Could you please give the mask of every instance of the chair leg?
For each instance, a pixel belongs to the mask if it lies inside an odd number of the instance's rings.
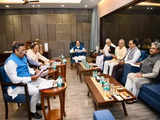
[[[20,103],[17,103],[19,109],[20,106]]]
[[[30,109],[30,101],[27,101],[27,105],[28,115],[28,120],[32,120]]]
[[[5,100],[5,119],[8,120],[8,104]]]

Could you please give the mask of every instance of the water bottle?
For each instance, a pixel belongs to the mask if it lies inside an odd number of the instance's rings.
[[[61,58],[62,59],[64,59],[64,55],[62,53]]]
[[[110,90],[110,83],[109,82],[105,82],[104,85],[104,90],[109,92]]]
[[[96,78],[97,78],[97,71],[93,71],[93,77]]]
[[[102,77],[101,75],[100,82],[100,83],[102,86],[103,87],[105,82],[104,79],[103,75]]]
[[[63,64],[66,64],[67,61],[68,60],[64,59],[62,60]]]
[[[56,70],[56,63],[54,61],[53,65],[53,69]]]
[[[58,87],[62,87],[62,77],[60,76],[56,79],[59,79],[57,81],[57,85]]]

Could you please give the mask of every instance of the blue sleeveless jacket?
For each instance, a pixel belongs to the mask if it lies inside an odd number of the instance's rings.
[[[8,57],[8,58],[5,63],[6,63],[10,60],[13,60],[17,65],[16,72],[17,70],[17,76],[20,77],[30,77],[31,76],[29,71],[26,57],[20,58],[13,53]],[[9,78],[8,81],[5,82],[11,82]]]

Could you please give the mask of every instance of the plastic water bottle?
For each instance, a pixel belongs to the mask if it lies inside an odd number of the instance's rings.
[[[63,64],[66,64],[67,60],[65,58],[63,59],[62,60]]]
[[[59,79],[57,81],[57,85],[58,87],[62,87],[62,77],[60,76],[56,79]]]
[[[105,82],[104,85],[104,90],[109,91],[110,91],[110,83],[109,82]]]
[[[56,63],[54,61],[53,65],[53,69],[56,70]]]
[[[105,82],[104,80],[104,77],[102,75],[100,79],[100,83],[103,87]]]
[[[97,78],[97,71],[93,71],[93,77],[96,78]]]

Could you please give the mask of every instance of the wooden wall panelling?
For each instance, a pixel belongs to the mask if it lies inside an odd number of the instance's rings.
[[[4,13],[0,13],[0,21],[1,19],[0,27],[3,29],[0,29],[0,36],[0,41],[5,39],[7,42],[4,41],[4,49],[7,50],[8,48],[9,43],[10,43],[14,40],[21,40],[25,41],[30,40],[36,40],[34,39],[39,38],[44,42],[48,42],[49,44],[49,50],[51,50],[51,54],[54,56],[58,56],[62,53],[65,55],[69,55],[69,44],[71,41],[78,40],[85,42],[85,45],[88,46],[89,44],[88,40],[90,39],[90,33],[87,34],[89,28],[88,28],[91,21],[90,19],[91,13],[89,10],[74,10],[66,9],[62,10],[56,9],[26,9],[24,10],[7,10],[1,11]],[[83,23],[87,23],[84,26]],[[1,35],[2,33],[3,35],[2,37]]]
[[[156,38],[160,38],[160,34],[158,34],[156,33],[160,31],[160,16],[156,16],[154,15],[150,17],[150,22],[152,31],[151,32],[152,36],[151,37],[155,36]]]
[[[47,32],[48,30],[48,36],[47,34],[48,38],[48,41],[56,41],[56,24],[48,24],[47,30],[48,28]]]
[[[72,30],[71,35],[71,41],[75,41],[76,39],[77,33],[76,24],[77,26],[76,21],[76,16],[74,15],[72,15],[72,19],[71,30]]]
[[[82,41],[83,41],[86,48],[87,49],[88,49],[90,44],[89,45],[90,37],[90,33],[89,35],[90,31],[90,24],[88,23],[82,23],[82,32],[83,30],[82,37]]]
[[[7,49],[5,48],[9,48],[10,49],[8,45],[7,46],[6,36],[4,32],[2,33],[1,33],[0,37],[1,41],[0,42],[1,42],[0,46],[1,44],[1,49],[0,50],[1,52],[5,50]]]
[[[40,28],[39,30],[40,25],[38,24],[31,24],[31,39],[34,40],[37,38],[39,38],[40,34],[39,35],[40,32]]]
[[[82,23],[77,23],[77,40],[82,41],[83,41],[82,35],[83,37],[82,27]]]
[[[48,17],[47,20],[48,22],[46,23],[51,24],[56,24],[57,19],[57,15],[55,14],[50,14],[46,16]]]
[[[63,22],[63,14],[56,14],[56,24],[62,24]]]
[[[47,38],[48,28],[47,29],[48,25],[46,24],[39,24],[39,38],[42,42],[46,42],[44,41],[48,42],[48,36]]]
[[[23,15],[21,16],[22,22],[22,27],[23,39],[24,41],[28,41],[32,40],[31,33],[31,20],[29,15]]]
[[[14,29],[15,36],[15,40],[23,41],[22,27],[22,25],[21,16],[19,15],[13,15],[13,19]]]

